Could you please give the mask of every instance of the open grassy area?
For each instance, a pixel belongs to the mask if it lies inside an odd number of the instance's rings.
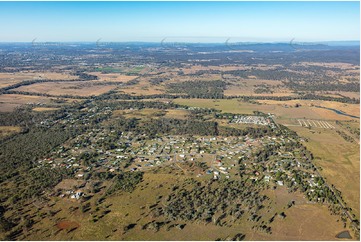
[[[220,110],[223,112],[237,113],[241,113],[252,114],[254,110],[255,111],[260,109],[262,105],[253,104],[240,101],[236,99],[219,99],[210,100],[206,99],[175,99],[174,102],[178,104],[194,107],[208,108],[212,108]],[[272,111],[272,108],[270,108],[269,111]]]
[[[3,138],[13,134],[18,133],[21,131],[21,128],[16,126],[0,126],[0,138]]]
[[[303,107],[308,107],[312,112],[316,112],[321,118],[325,119],[348,120],[353,119],[346,116],[339,115],[332,111],[315,107],[313,106],[319,106],[336,109],[351,115],[360,116],[360,104],[352,104],[336,102],[332,101],[310,100],[294,100],[284,101],[264,100],[260,100],[256,102],[268,105],[277,106],[283,106],[287,105],[289,107],[293,107],[297,104],[299,104]]]
[[[130,86],[122,87],[119,88],[119,92],[134,95],[145,95],[162,94],[165,92],[165,88],[161,85],[154,85],[152,84],[148,81],[143,79],[139,79],[139,83]]]
[[[36,83],[31,85],[19,87],[13,90],[18,91],[33,92],[40,93],[44,93],[54,95],[65,95],[82,96],[86,96],[99,95],[109,91],[117,87],[114,85],[93,85],[91,81],[87,82],[84,81],[80,82],[69,82],[47,83]]]
[[[186,119],[189,114],[190,113],[186,110],[169,109],[168,109],[164,117],[167,118],[182,119]]]
[[[164,111],[158,109],[144,108],[146,109],[136,110],[117,110],[113,112],[113,116],[116,117],[120,115],[122,115],[126,117],[127,118],[134,118],[149,119],[158,117],[164,115]]]
[[[251,114],[255,111],[260,111],[266,113],[272,113],[276,115],[277,120],[283,120],[286,124],[289,119],[304,118],[309,119],[332,120],[352,120],[355,118],[340,115],[331,110],[328,110],[311,106],[311,104],[337,109],[352,115],[359,116],[359,105],[355,104],[345,104],[336,102],[324,101],[318,101],[296,100],[284,101],[262,100],[256,101],[260,104],[257,104],[241,101],[234,99],[209,100],[205,99],[175,99],[174,102],[179,104],[196,107],[207,108],[214,108],[226,112],[234,113]],[[300,104],[302,106],[295,107],[296,104]]]
[[[337,222],[337,216],[330,216],[326,206],[305,203],[305,199],[299,194],[289,194],[284,188],[278,188],[274,191],[270,191],[268,195],[276,201],[273,207],[274,212],[285,211],[287,216],[284,220],[277,217],[272,224],[273,230],[271,235],[255,231],[250,226],[245,220],[241,224],[228,227],[216,226],[212,224],[196,223],[181,221],[175,221],[163,226],[157,231],[142,229],[143,225],[154,220],[161,222],[161,218],[152,217],[152,205],[158,202],[162,203],[162,199],[170,190],[172,186],[184,182],[187,176],[161,173],[155,174],[145,172],[144,179],[132,193],[124,192],[107,198],[105,202],[98,206],[102,209],[106,207],[112,211],[96,222],[92,221],[92,215],[97,214],[95,205],[91,207],[92,212],[83,213],[78,209],[69,213],[69,207],[76,207],[80,205],[78,201],[65,199],[58,203],[55,198],[55,205],[50,208],[44,207],[42,211],[51,210],[60,210],[55,216],[45,219],[34,226],[34,231],[27,239],[35,240],[51,238],[53,240],[168,240],[215,240],[219,238],[224,238],[240,233],[246,234],[246,240],[334,240],[336,234],[343,229],[341,222]],[[293,207],[285,210],[285,204],[296,197],[297,202]],[[176,227],[167,229],[172,224],[186,224],[182,230]],[[69,232],[72,226],[77,228],[73,231]],[[130,229],[125,228],[132,224]],[[62,226],[68,227],[61,230]]]
[[[24,81],[29,80],[40,79],[61,80],[68,80],[75,79],[78,77],[76,76],[71,75],[68,73],[48,72],[16,72],[14,73],[0,73],[0,88],[6,87]]]
[[[344,140],[335,131],[330,129],[317,131],[316,132],[308,130],[307,128],[293,126],[289,128],[294,130],[302,137],[306,137],[309,141],[305,144],[315,157],[314,161],[317,166],[322,167],[322,174],[330,184],[334,184],[342,193],[342,195],[347,204],[352,208],[355,214],[359,217],[360,197],[360,151],[358,143],[351,143]]]
[[[33,111],[41,112],[52,111],[58,110],[60,108],[56,108],[42,107],[36,107],[38,108],[34,108]]]
[[[98,80],[94,82],[102,81],[105,82],[116,82],[125,83],[125,82],[133,80],[139,76],[134,76],[121,74],[117,73],[109,73],[93,72],[89,72],[89,74],[94,75],[98,77]]]
[[[26,95],[14,94],[4,94],[0,95],[0,112],[11,112],[17,107],[28,104],[36,104],[36,105],[40,104],[42,105],[59,103],[57,104],[61,105],[68,104],[73,102],[77,102],[78,100],[77,99],[63,98],[54,98],[39,96]]]

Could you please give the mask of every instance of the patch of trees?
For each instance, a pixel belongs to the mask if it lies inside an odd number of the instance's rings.
[[[211,121],[206,121],[194,119],[190,119],[184,120],[180,119],[160,118],[156,120],[141,121],[135,118],[127,119],[120,117],[117,122],[112,124],[117,130],[130,131],[140,134],[146,134],[152,138],[162,134],[180,135],[184,135],[188,134],[193,135],[202,135],[206,136],[210,135],[215,136],[219,135],[222,136],[243,136],[247,135],[253,138],[276,135],[286,134],[288,129],[282,130],[284,129],[274,130],[268,126],[256,127],[247,127],[243,129],[239,129],[228,127],[219,126],[217,122]]]
[[[215,81],[189,81],[177,83],[171,83],[167,85],[167,90],[169,93],[173,93],[186,94],[191,98],[212,98],[214,99],[219,98],[223,98],[224,93],[223,95],[224,90],[226,87],[226,82],[218,80],[213,80]]]
[[[75,74],[76,75],[78,76],[80,80],[88,81],[91,80],[98,80],[98,77],[96,75],[92,75],[87,73],[85,73],[81,71],[76,71]]]
[[[341,126],[348,130],[351,134],[356,135],[358,138],[360,135],[360,128],[358,127],[351,127],[348,123],[353,121],[347,121],[339,122],[341,121],[336,121],[336,124]]]
[[[113,180],[113,183],[106,193],[109,195],[119,191],[130,192],[134,191],[134,190],[139,183],[143,180],[143,172],[137,172],[124,172],[117,175],[115,177]]]
[[[271,87],[271,86],[264,84],[259,84],[261,85],[256,85],[254,89],[254,91],[256,94],[260,94],[265,93],[272,94],[273,92],[272,88]]]
[[[30,107],[24,106],[16,108],[15,108],[13,112],[7,112],[1,113],[0,118],[0,126],[15,126],[28,127],[49,117],[50,115],[46,113],[33,112]]]
[[[359,99],[346,97],[338,98],[337,97],[325,96],[314,94],[308,93],[310,94],[306,94],[295,96],[228,96],[227,99],[239,98],[245,101],[254,100],[270,100],[285,101],[298,99],[303,100],[318,100],[331,101],[335,101],[343,103],[348,103],[357,104],[361,101]]]
[[[329,82],[331,81],[321,81],[314,83],[306,82],[308,81],[302,82],[298,82],[290,81],[285,83],[286,86],[293,90],[298,91],[334,91],[355,92],[359,92],[360,90],[360,86],[359,82],[338,83],[337,82],[331,83]]]
[[[353,143],[355,142],[354,138],[352,136],[348,135],[344,132],[340,130],[336,130],[336,131],[345,141]]]
[[[210,181],[206,182],[198,182],[194,180],[187,181],[180,187],[174,187],[169,195],[165,197],[160,208],[159,216],[163,215],[170,220],[194,221],[206,223],[212,223],[219,226],[226,226],[242,219],[245,214],[254,215],[264,206],[261,205],[269,199],[266,195],[260,195],[259,188],[255,188],[254,185],[247,184],[247,181],[234,181],[224,180],[217,182]],[[159,207],[154,207],[155,210]]]

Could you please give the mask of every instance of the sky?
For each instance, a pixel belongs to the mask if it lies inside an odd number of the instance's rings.
[[[241,42],[252,41],[263,42],[300,41],[320,41],[359,40],[360,30],[360,2],[0,2],[0,42],[30,42],[34,41],[43,42],[51,41],[60,42],[77,42],[81,41],[94,42],[138,41],[151,42],[163,41],[176,42],[223,42],[227,40],[231,42]]]

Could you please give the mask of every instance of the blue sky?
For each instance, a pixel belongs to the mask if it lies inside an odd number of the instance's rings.
[[[101,38],[101,41],[160,41],[166,37],[166,41],[217,42],[223,42],[228,38],[232,41],[288,41],[293,38],[297,41],[354,40],[358,40],[360,33],[360,2],[0,2],[0,42],[10,42],[14,41],[31,42],[35,37],[38,42],[53,41],[95,41]]]

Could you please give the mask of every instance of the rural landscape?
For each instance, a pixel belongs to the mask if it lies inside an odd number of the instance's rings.
[[[0,240],[206,240],[210,241],[237,240],[332,240],[352,241],[360,238],[360,43],[337,42],[303,44],[299,42],[261,43],[236,42],[208,43],[172,42],[164,39],[160,42],[54,42],[0,43]]]

